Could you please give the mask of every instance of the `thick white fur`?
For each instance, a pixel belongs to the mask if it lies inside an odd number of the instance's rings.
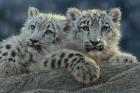
[[[121,12],[119,8],[115,8],[110,10],[109,12],[102,10],[95,9],[87,10],[82,11],[76,8],[69,8],[67,12],[67,14],[69,26],[71,26],[71,30],[69,31],[67,44],[65,45],[69,45],[67,47],[84,52],[86,54],[90,57],[94,59],[97,64],[115,64],[126,63],[124,64],[132,63],[136,63],[138,62],[136,58],[136,57],[131,54],[123,52],[120,50],[119,43],[121,36],[120,28]],[[86,31],[81,30],[81,32],[78,32],[78,24],[79,26],[82,21],[88,20],[90,25],[90,21],[92,23],[90,19],[91,18],[99,20],[100,23],[99,15],[100,16],[102,16],[104,20],[105,21],[109,23],[111,30],[112,28],[111,32],[104,32],[103,35],[105,36],[101,36],[101,29],[103,25],[104,24],[99,23],[99,25],[95,23],[94,24],[93,26],[88,25],[90,34],[88,36]],[[100,51],[91,51],[87,52],[84,47],[85,42],[89,42],[89,40],[91,40],[95,41],[99,39],[100,38],[102,42],[98,44],[100,45],[104,45],[104,50]],[[95,16],[92,15],[96,14],[95,15]],[[91,17],[88,17],[89,16]]]

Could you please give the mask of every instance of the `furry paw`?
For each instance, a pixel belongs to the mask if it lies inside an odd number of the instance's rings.
[[[16,64],[11,62],[12,63],[8,62],[3,62],[1,63],[0,64],[0,77],[6,77],[13,76],[25,73],[25,70],[21,67],[17,66]]]
[[[92,60],[88,60],[90,59],[84,61],[87,61],[85,63],[81,63],[77,64],[73,71],[72,72],[72,73],[77,81],[78,81],[83,84],[87,84],[92,83],[99,79],[100,75],[100,67]]]
[[[122,54],[114,56],[114,57],[110,59],[111,64],[125,64],[134,63],[138,63],[138,61],[136,57],[130,54],[122,53]]]

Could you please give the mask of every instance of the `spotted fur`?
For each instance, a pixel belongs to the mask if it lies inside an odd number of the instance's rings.
[[[121,37],[120,30],[121,11],[117,8],[111,9],[109,11],[93,9],[91,10],[86,10],[80,11],[79,9],[75,8],[69,8],[67,12],[68,22],[68,23],[71,28],[68,35],[68,41],[66,41],[70,44],[65,44],[72,48],[78,50],[82,51],[94,59],[97,64],[107,64],[105,63],[115,64],[120,63],[118,64],[125,63],[125,64],[132,63],[136,63],[138,62],[136,58],[136,57],[131,54],[122,52],[119,47],[119,42]],[[71,42],[68,42],[69,41]]]
[[[21,31],[20,35],[14,36],[3,41],[0,46],[0,77],[10,76],[15,75],[26,73],[37,72],[44,70],[46,71],[51,70],[58,68],[65,68],[72,73],[76,80],[82,83],[89,84],[87,83],[93,82],[99,78],[100,69],[99,68],[95,63],[94,61],[82,54],[82,53],[66,49],[62,49],[58,46],[57,48],[57,43],[62,43],[59,41],[58,34],[61,38],[66,35],[60,35],[59,33],[62,29],[60,28],[63,28],[63,20],[65,20],[65,17],[57,15],[51,14],[45,14],[39,13],[39,11],[35,8],[29,8],[28,17],[28,18],[26,22]],[[89,65],[92,64],[94,65]]]
[[[60,68],[64,68],[68,70],[70,72],[71,72],[75,79],[79,82],[84,84],[88,84],[94,82],[99,78],[100,74],[100,69],[94,61],[94,60],[91,59],[85,55],[79,52],[73,50],[67,49],[59,49],[59,50],[51,52],[51,53],[46,55],[41,63],[41,65],[42,69],[46,71],[50,71],[54,69]]]
[[[36,47],[40,46],[42,49],[45,48],[45,56],[43,56],[43,61],[40,62],[40,69],[42,69],[46,71],[51,70],[58,68],[65,68],[72,73],[76,80],[82,83],[87,84],[95,81],[99,78],[100,72],[100,70],[97,64],[92,60],[79,52],[70,50],[67,48],[63,42],[63,41],[66,37],[67,32],[63,32],[66,30],[65,26],[65,22],[67,22],[66,18],[61,20],[59,16],[57,14],[55,18],[53,14],[53,16],[51,16],[45,20],[43,20],[38,24],[35,25],[35,28],[31,35],[29,37],[28,41],[27,41],[30,46]],[[38,29],[39,26],[42,29]],[[92,64],[93,64],[93,66],[89,65]],[[43,24],[45,25],[42,25]],[[45,30],[42,30],[43,29]]]
[[[50,14],[40,13],[36,8],[30,7],[28,11],[28,17],[24,25],[21,30],[21,33],[19,35],[13,36],[7,39],[2,41],[0,44],[0,77],[2,77],[16,75],[20,74],[33,72],[40,71],[40,60],[42,60],[42,57],[45,53],[45,48],[43,48],[40,46],[36,46],[36,47],[28,45],[27,40],[34,32],[34,30],[41,30],[43,31],[47,29],[45,27],[44,29],[45,21],[46,20],[51,19],[52,14]],[[64,18],[60,16],[59,18],[61,19]],[[37,28],[35,28],[35,23],[37,26]],[[51,39],[50,42],[51,43],[52,43]],[[54,36],[53,38],[55,39]]]

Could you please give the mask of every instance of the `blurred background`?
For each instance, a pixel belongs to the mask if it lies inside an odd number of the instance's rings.
[[[140,17],[140,0],[0,0],[0,41],[6,38],[16,34],[19,32],[21,27],[25,21],[27,17],[27,11],[29,6],[33,6],[37,8],[41,11],[46,13],[49,12],[63,14],[65,15],[65,13],[68,7],[75,7],[83,9],[95,8],[100,9],[107,9],[117,7],[121,8],[121,10],[123,14],[121,23],[122,23],[121,27],[122,33],[122,37],[120,45],[122,50],[125,51],[132,53],[138,57],[140,59]]]

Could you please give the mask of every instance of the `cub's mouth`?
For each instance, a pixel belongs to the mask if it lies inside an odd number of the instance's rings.
[[[39,43],[40,42],[34,43],[33,43],[28,40],[27,42],[27,46],[36,48],[40,48],[44,45]]]
[[[90,45],[86,45],[84,46],[86,51],[88,52],[95,51],[93,52],[102,51],[104,50],[104,46],[103,45],[97,46]]]

